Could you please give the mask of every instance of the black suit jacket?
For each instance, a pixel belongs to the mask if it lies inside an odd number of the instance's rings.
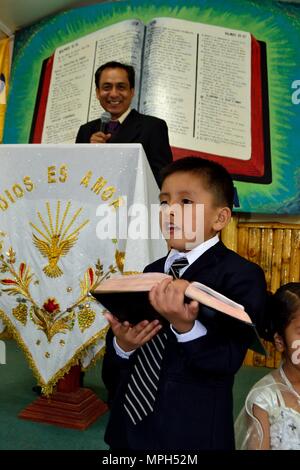
[[[129,360],[120,358],[115,352],[113,345],[113,335],[110,329],[107,335],[106,348],[103,364],[103,379],[109,391],[111,400],[111,413],[105,437],[107,443],[113,448],[123,449],[182,450],[191,450],[234,449],[232,388],[235,374],[240,367],[251,340],[247,326],[224,315],[200,307],[198,319],[207,327],[207,334],[200,338],[180,344],[171,330],[167,327],[168,341],[166,347],[154,412],[137,425],[132,424],[123,409],[124,395],[131,371],[135,361],[135,353],[131,355]],[[264,274],[260,267],[228,249],[220,242],[200,256],[182,275],[185,280],[202,282],[243,305],[253,320],[258,323],[265,307],[266,289]],[[165,257],[146,267],[147,272],[164,272]]]
[[[165,121],[155,117],[142,114],[133,109],[126,118],[115,135],[110,139],[109,143],[140,143],[142,144],[151,168],[157,182],[160,186],[160,180],[159,173],[162,168],[172,161],[172,152],[169,144],[168,131]],[[92,134],[100,130],[101,119],[97,119],[89,122],[81,126],[76,137],[76,143],[89,143]]]

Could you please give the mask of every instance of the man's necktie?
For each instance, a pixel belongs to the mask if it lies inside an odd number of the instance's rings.
[[[119,121],[111,121],[107,124],[106,131],[106,132],[112,134],[112,135],[116,134],[120,126],[121,125]]]
[[[167,336],[163,328],[158,334],[136,351],[136,359],[133,372],[131,374],[125,396],[124,407],[134,425],[139,422],[154,410],[154,405],[156,398],[162,361],[165,347],[167,340]],[[179,258],[170,266],[169,273],[178,279],[180,269],[189,264],[186,258]]]

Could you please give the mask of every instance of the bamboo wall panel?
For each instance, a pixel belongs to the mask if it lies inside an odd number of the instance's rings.
[[[261,251],[261,230],[258,228],[249,228],[248,233],[248,235],[247,258],[251,261],[258,264],[260,263],[261,255],[260,257]]]
[[[271,291],[274,292],[277,290],[280,285],[281,281],[282,254],[283,238],[284,233],[283,229],[279,229],[274,231],[274,237],[272,257],[272,263],[271,267],[272,271],[271,278]]]
[[[285,229],[283,235],[282,257],[281,272],[280,286],[281,285],[286,284],[290,279],[290,264],[292,260],[291,257],[291,240],[292,230],[290,229]]]
[[[261,230],[262,234],[261,239],[261,254],[260,265],[264,271],[268,290],[271,290],[272,265],[272,258],[273,236],[273,229],[262,228]]]
[[[292,232],[291,241],[292,239],[291,246],[291,251],[290,272],[290,281],[293,282],[299,282],[300,274],[300,230],[293,230]]]
[[[222,240],[225,245],[230,249],[235,251],[237,250],[237,246],[238,240],[237,241],[238,234],[237,225],[238,221],[238,217],[232,217],[230,222],[224,230],[223,229],[222,236]]]
[[[239,222],[237,216],[234,216],[234,222],[222,232],[222,241],[229,247],[247,259],[260,265],[265,273],[268,290],[274,293],[280,286],[289,282],[300,282],[300,224],[291,224],[247,222]],[[247,353],[244,363],[248,365],[274,367],[278,367],[280,362],[280,355],[275,349],[272,343],[264,341],[265,348],[269,354],[268,357],[261,355],[250,350]]]

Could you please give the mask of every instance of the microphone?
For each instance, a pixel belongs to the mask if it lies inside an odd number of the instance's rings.
[[[103,112],[100,118],[101,119],[100,128],[100,132],[101,132],[105,133],[106,131],[107,124],[110,122],[112,116],[110,112]]]

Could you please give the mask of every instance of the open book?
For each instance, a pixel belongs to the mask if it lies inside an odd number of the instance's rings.
[[[163,320],[161,316],[155,310],[150,303],[148,296],[152,287],[165,279],[173,279],[172,276],[162,273],[142,273],[144,274],[133,275],[117,276],[106,280],[98,285],[91,293],[103,306],[121,321],[128,321],[133,324],[135,324],[145,319],[150,321],[156,318]],[[243,306],[235,302],[211,288],[198,282],[191,282],[185,292],[186,299],[196,300],[203,306],[207,307],[213,311],[221,312],[231,318],[250,326],[253,329],[255,342],[255,349],[264,355],[265,351],[250,317],[245,311]],[[201,321],[201,310],[199,318]]]
[[[80,125],[100,117],[103,111],[95,95],[94,74],[99,65],[111,60],[115,60],[132,64],[136,71],[135,99],[131,105],[143,113],[159,117],[167,121],[174,160],[186,155],[203,156],[217,161],[224,165],[236,179],[253,179],[259,182],[267,182],[269,176],[269,158],[268,109],[265,90],[267,86],[265,46],[247,32],[172,18],[155,18],[145,26],[140,20],[134,19],[120,22],[57,48],[53,55],[44,61],[30,137],[31,143],[74,143]]]

